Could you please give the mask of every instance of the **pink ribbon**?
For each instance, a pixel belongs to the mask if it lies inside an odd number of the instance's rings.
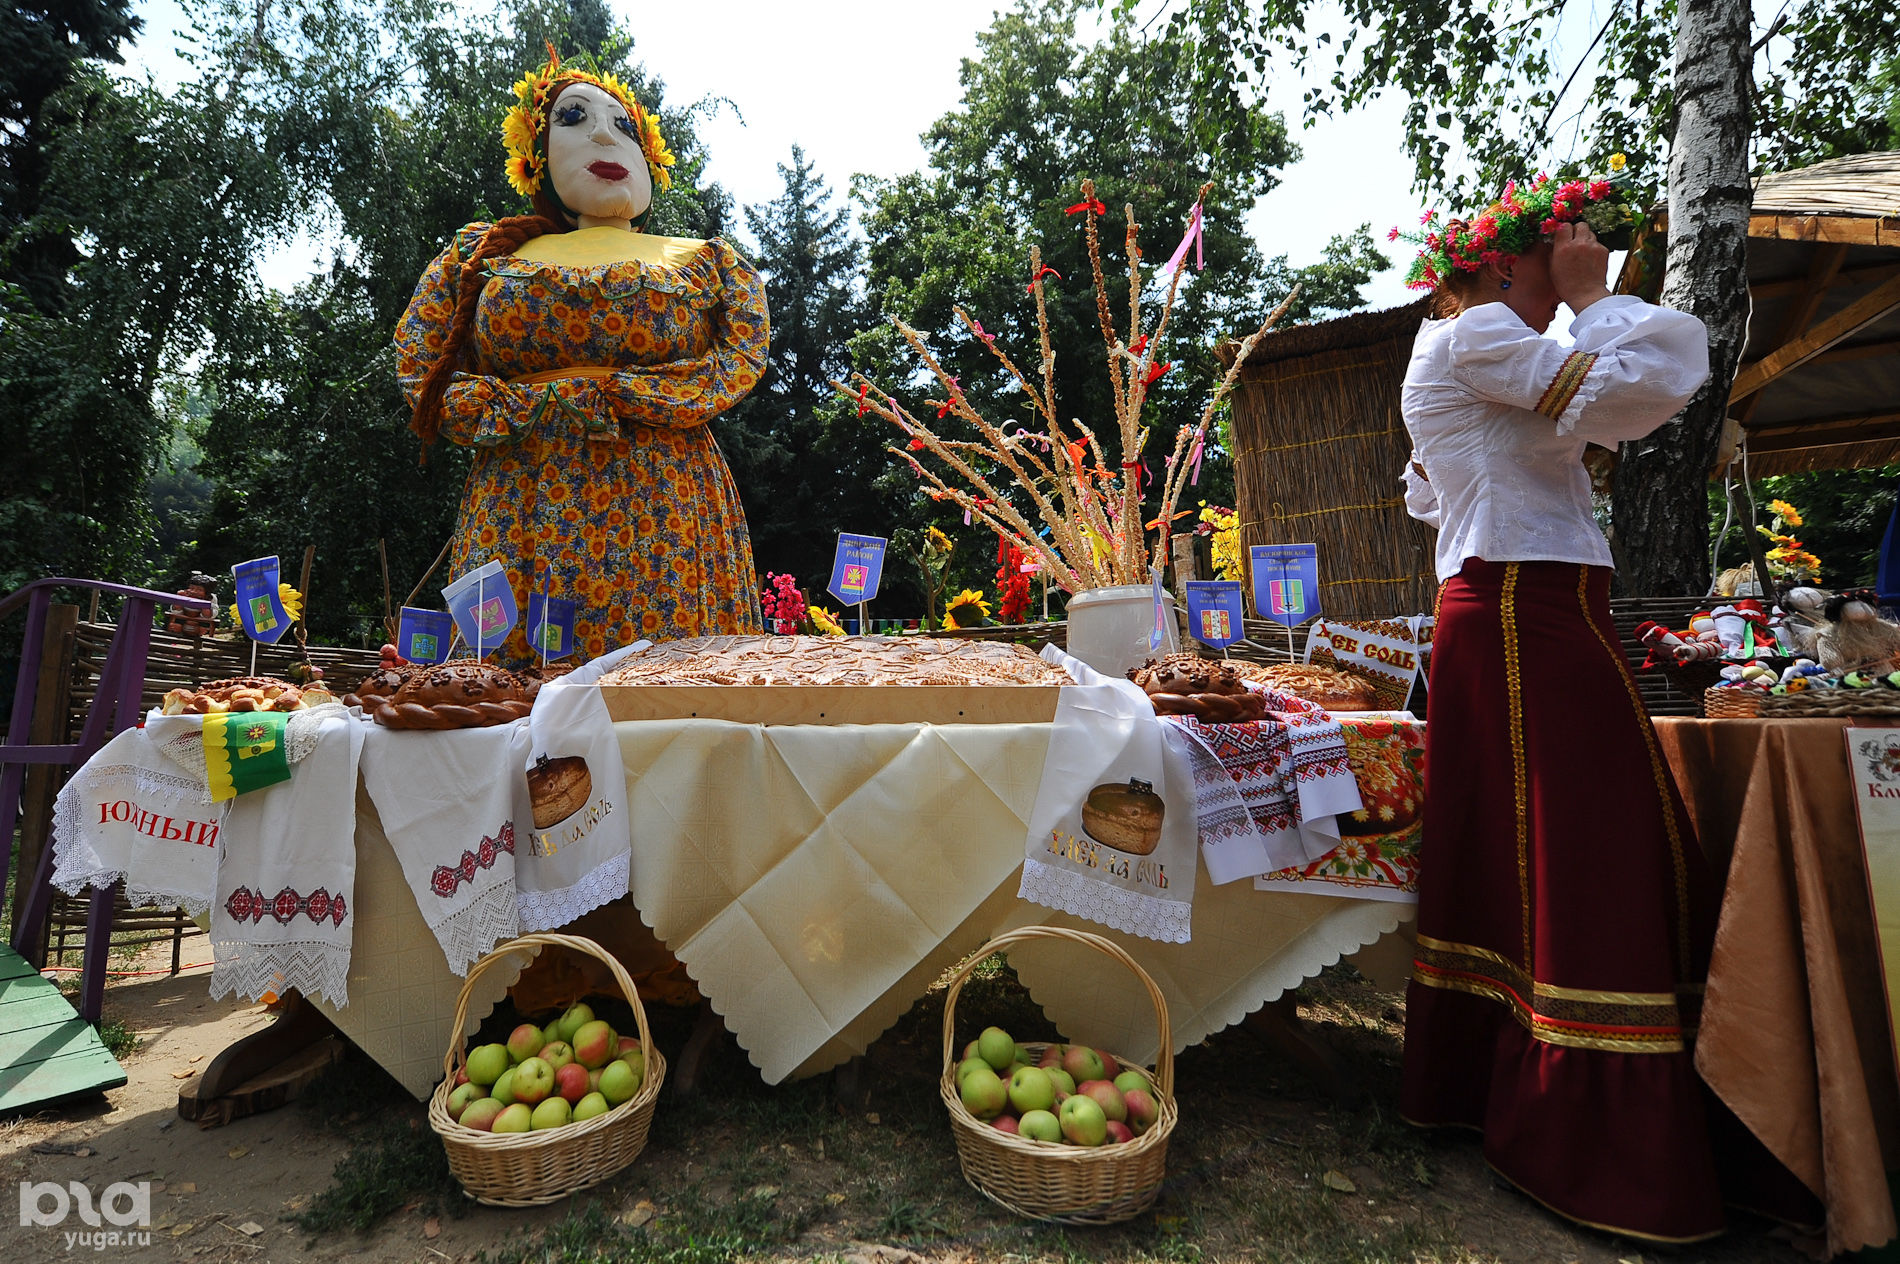
[[[1190,457],[1193,463],[1193,469],[1191,477],[1191,485],[1197,486],[1199,477],[1204,446],[1204,434],[1196,434]]]
[[[1166,265],[1171,273],[1177,272],[1183,263],[1190,244],[1195,247],[1195,259],[1197,271],[1204,269],[1203,249],[1204,227],[1202,205],[1198,201],[1192,208],[1186,233]]]

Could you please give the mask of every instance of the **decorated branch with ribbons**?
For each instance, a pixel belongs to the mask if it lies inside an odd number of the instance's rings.
[[[1043,264],[1040,248],[1031,247],[1029,291],[1035,302],[1039,338],[1038,385],[960,305],[954,312],[1027,396],[1040,421],[1040,430],[1021,423],[994,424],[980,414],[915,329],[898,319],[892,323],[942,387],[946,398],[924,401],[939,423],[952,416],[975,430],[975,439],[950,437],[863,376],[830,383],[846,399],[894,424],[906,445],[887,449],[908,463],[933,500],[949,502],[1039,564],[1048,582],[1072,594],[1105,586],[1147,584],[1152,571],[1166,563],[1167,537],[1183,488],[1196,479],[1212,420],[1258,340],[1274,327],[1292,301],[1291,294],[1241,345],[1197,422],[1179,426],[1165,464],[1158,518],[1142,521],[1144,454],[1151,434],[1140,418],[1150,389],[1172,366],[1158,359],[1190,249],[1200,266],[1204,198],[1213,185],[1204,185],[1187,218],[1184,236],[1164,269],[1168,275],[1165,301],[1151,330],[1144,323],[1139,227],[1131,205],[1124,207],[1130,294],[1127,329],[1119,331],[1111,314],[1099,243],[1097,218],[1107,213],[1090,180],[1081,182],[1082,200],[1069,209],[1083,217],[1118,432],[1118,459],[1113,459],[1095,430],[1080,420],[1059,420],[1044,279],[1061,275]]]

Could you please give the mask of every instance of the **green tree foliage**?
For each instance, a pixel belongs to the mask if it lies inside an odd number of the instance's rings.
[[[1047,279],[1058,408],[1095,426],[1118,460],[1104,351],[1080,217],[1068,214],[1088,176],[1109,209],[1102,232],[1110,311],[1123,321],[1128,308],[1123,206],[1131,206],[1143,223],[1141,247],[1151,270],[1174,249],[1202,182],[1214,183],[1206,202],[1205,270],[1187,273],[1160,359],[1175,365],[1150,394],[1151,422],[1163,436],[1197,416],[1218,375],[1212,344],[1253,328],[1296,282],[1304,287],[1295,318],[1359,306],[1359,288],[1384,266],[1365,228],[1335,238],[1325,264],[1303,270],[1262,256],[1242,230],[1243,214],[1298,154],[1280,117],[1251,106],[1233,114],[1217,137],[1197,128],[1193,58],[1176,43],[1141,43],[1119,28],[1094,47],[1078,42],[1071,3],[1022,0],[979,36],[979,55],[962,63],[963,102],[928,131],[929,168],[893,180],[859,179],[853,193],[865,208],[869,297],[878,310],[920,329],[976,407],[993,421],[1030,420],[1027,403],[986,350],[952,315],[956,304],[966,308],[1020,365],[1037,362],[1034,302],[1025,292],[1032,244],[1062,277]],[[855,365],[929,418],[923,399],[941,395],[887,324],[880,323],[853,342]],[[857,418],[849,405],[837,411],[837,424],[881,445],[894,439],[887,422]],[[1232,474],[1215,461],[1195,494],[1230,499]],[[958,525],[918,495],[907,521]],[[1152,288],[1145,297],[1152,322],[1161,294]],[[901,466],[885,477],[916,485]],[[1153,442],[1150,475],[1162,472]]]
[[[140,29],[140,20],[130,15],[130,0],[18,0],[0,15],[0,100],[0,279],[23,286],[38,311],[54,311],[63,302],[65,275],[80,256],[72,240],[48,224],[27,228],[39,211],[48,171],[47,140],[55,123],[49,112],[55,97],[85,73],[85,62],[120,62],[120,47]]]
[[[1404,142],[1419,190],[1448,192],[1461,205],[1494,195],[1503,180],[1568,154],[1584,161],[1621,150],[1653,184],[1660,180],[1672,130],[1677,0],[1596,7],[1571,0],[1343,0],[1336,7],[1343,24],[1310,0],[1188,0],[1168,17],[1167,34],[1191,62],[1200,133],[1222,135],[1247,113],[1273,73],[1284,70],[1309,77],[1303,100],[1309,116],[1354,108],[1394,88],[1406,97]],[[1795,0],[1757,11],[1754,82],[1755,158],[1762,171],[1800,165],[1831,153],[1875,149],[1888,132],[1891,98],[1878,83],[1900,41],[1900,11],[1882,0]],[[1134,0],[1101,0],[1125,19],[1144,9]]]
[[[801,148],[793,147],[790,165],[778,165],[784,191],[769,203],[744,210],[754,247],[753,260],[766,281],[771,317],[770,360],[759,387],[718,423],[719,442],[734,472],[751,531],[756,566],[761,576],[771,572],[798,574],[814,601],[836,604],[818,595],[838,532],[877,532],[888,512],[861,466],[862,454],[840,444],[824,422],[832,391],[827,381],[848,369],[847,342],[867,321],[860,289],[862,251],[852,234],[848,208],[833,203],[833,195]]]

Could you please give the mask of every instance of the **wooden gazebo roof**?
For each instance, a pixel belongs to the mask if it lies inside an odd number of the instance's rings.
[[[1730,412],[1746,440],[1749,473],[1755,476],[1799,470],[1879,465],[1900,461],[1900,151],[1848,156],[1765,177],[1757,185],[1750,223],[1747,265],[1753,306],[1743,362],[1730,393]]]

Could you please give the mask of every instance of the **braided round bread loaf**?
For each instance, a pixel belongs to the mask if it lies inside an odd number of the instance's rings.
[[[375,706],[373,719],[392,729],[435,730],[481,727],[510,722],[528,714],[532,707],[531,690],[516,673],[475,660],[465,658],[430,667],[409,669],[399,688]]]
[[[1200,658],[1191,654],[1176,654],[1147,661],[1142,667],[1128,670],[1128,678],[1145,690],[1158,715],[1188,715],[1209,723],[1236,723],[1263,719],[1267,713],[1266,698],[1250,691],[1230,663]]]

